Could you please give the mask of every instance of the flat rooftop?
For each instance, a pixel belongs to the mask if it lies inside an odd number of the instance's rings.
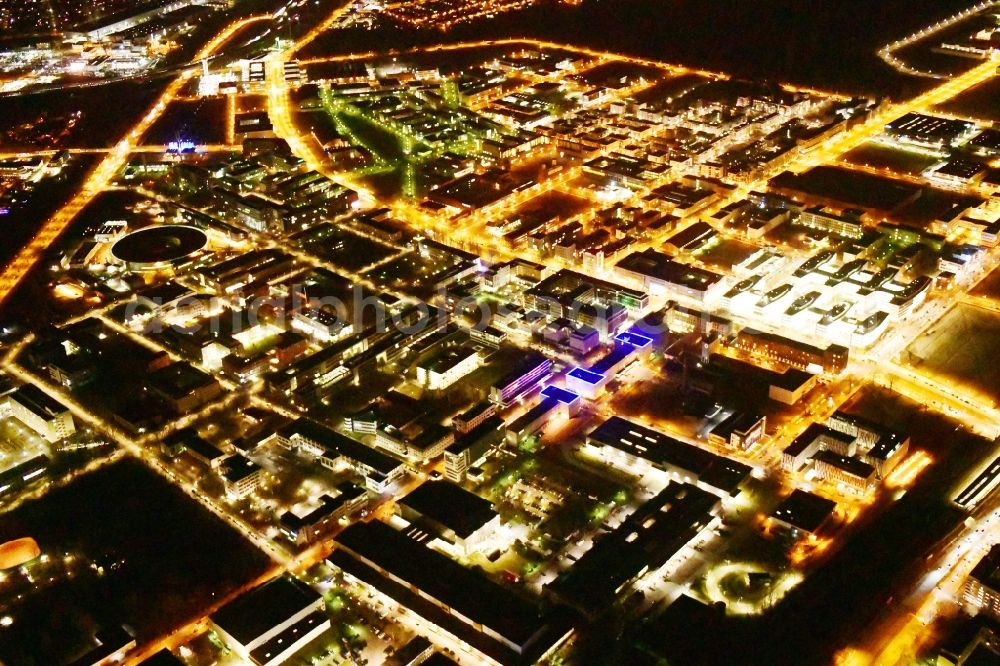
[[[525,375],[533,371],[543,364],[552,362],[547,357],[540,353],[532,351],[529,351],[520,359],[516,362],[515,367],[494,384],[497,389],[503,389],[517,382]]]
[[[796,488],[774,511],[770,516],[803,531],[811,533],[815,532],[833,512],[836,506],[836,502]]]
[[[289,576],[282,576],[260,586],[236,598],[211,616],[212,621],[240,643],[247,645],[286,621],[321,598],[319,594],[300,581]]]
[[[423,545],[379,521],[351,525],[337,537],[338,548],[330,559],[332,563],[363,579],[406,606],[420,605],[416,612],[433,616],[428,619],[451,632],[502,663],[530,663],[549,647],[543,639],[550,627],[548,618],[535,603],[521,597],[484,576]],[[497,640],[491,634],[502,636],[504,641]],[[476,625],[482,625],[486,631],[477,630]]]
[[[553,399],[562,404],[571,404],[579,399],[579,395],[571,390],[552,385],[551,385],[542,389],[541,394],[547,398]]]
[[[743,434],[760,422],[763,417],[760,414],[749,412],[736,411],[714,427],[711,433],[727,440],[734,434]]]
[[[567,373],[568,375],[593,385],[599,384],[604,378],[602,374],[586,369],[580,367],[576,367]]]
[[[500,416],[490,416],[477,426],[468,432],[456,438],[455,442],[447,448],[448,453],[456,454],[471,448],[488,438],[495,438],[498,442],[506,423]]]
[[[667,255],[652,249],[648,249],[644,251],[632,253],[617,263],[618,268],[669,284],[680,286],[697,291],[705,291],[720,281],[722,276],[714,272],[677,262]]]
[[[325,451],[324,456],[335,458],[341,456],[362,464],[380,473],[388,475],[397,469],[403,463],[396,458],[380,452],[358,441],[304,417],[295,420],[282,428],[279,432],[288,439],[295,434],[317,443]]]
[[[846,443],[853,441],[852,437],[837,432],[820,423],[810,423],[806,430],[792,441],[783,451],[783,454],[795,457],[802,453],[808,448],[819,438],[823,436],[832,436]]]
[[[616,416],[606,421],[588,435],[588,439],[646,460],[658,467],[673,467],[684,470],[702,482],[731,494],[750,473],[752,468],[737,461],[710,452],[624,418]]]
[[[43,420],[48,421],[69,410],[65,406],[53,399],[36,386],[31,384],[27,384],[17,388],[10,396],[14,400]]]
[[[970,575],[974,579],[989,588],[1000,591],[1000,544],[993,546],[989,552],[975,567]]]
[[[491,502],[453,483],[443,480],[425,482],[408,495],[398,501],[401,506],[405,506],[419,514],[451,530],[460,538],[466,538],[498,515]]]
[[[821,450],[814,456],[815,460],[820,461],[835,467],[853,476],[863,479],[869,478],[873,475],[875,471],[874,467],[857,458],[847,457],[830,450]]]
[[[711,512],[721,500],[717,496],[690,484],[670,483],[664,490],[646,502],[623,521],[615,531],[602,537],[567,570],[547,587],[566,601],[590,611],[598,611],[613,603],[622,586],[646,570],[654,570],[663,565],[712,520]]]
[[[950,142],[976,126],[970,122],[915,113],[909,113],[886,125],[886,130],[895,135],[918,139],[924,141],[933,141]]]
[[[182,398],[193,391],[217,382],[213,377],[201,371],[186,363],[177,362],[154,372],[148,376],[147,380],[151,386],[174,399]]]

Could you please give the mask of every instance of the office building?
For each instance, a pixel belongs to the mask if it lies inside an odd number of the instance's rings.
[[[966,581],[962,591],[962,598],[965,603],[978,611],[995,620],[1000,621],[1000,545],[994,545],[986,556],[976,565]]]
[[[856,239],[861,239],[866,231],[861,217],[863,211],[846,211],[839,213],[824,207],[810,207],[801,212],[798,222],[803,226],[836,235],[843,238]]]
[[[343,517],[348,516],[363,506],[367,501],[368,495],[364,489],[351,483],[346,482],[338,485],[336,495],[323,494],[319,499],[319,505],[311,510],[301,514],[291,511],[284,512],[280,518],[280,528],[283,534],[298,546],[314,542],[323,534],[333,529]]]
[[[478,426],[487,419],[495,415],[496,411],[496,404],[488,401],[484,401],[474,405],[464,412],[452,418],[452,424],[458,434],[465,434]]]
[[[460,347],[453,349],[449,349],[440,354],[433,356],[416,366],[416,381],[430,390],[439,390],[447,388],[460,379],[478,368],[481,362],[481,358],[478,352],[466,347]]]
[[[263,469],[256,463],[241,455],[229,456],[222,464],[220,472],[227,496],[239,500],[253,495],[260,486],[263,478]]]
[[[819,450],[813,457],[814,468],[819,476],[827,480],[846,485],[862,493],[867,493],[874,489],[877,484],[877,473],[874,467],[857,458],[841,455],[831,450]]]
[[[866,418],[838,410],[825,422],[829,428],[854,437],[860,451],[860,459],[874,467],[881,478],[889,474],[908,453],[910,442],[909,436]]]
[[[543,355],[529,350],[525,356],[517,362],[515,367],[494,384],[490,391],[490,400],[500,406],[506,406],[511,404],[520,396],[539,384],[551,372],[552,361]]]
[[[766,433],[766,416],[750,412],[736,411],[713,427],[709,434],[709,441],[718,446],[729,447],[737,450],[744,451],[750,448],[762,439]]]
[[[221,395],[222,387],[216,379],[186,363],[179,362],[167,366],[150,374],[147,380],[148,391],[166,402],[176,414],[187,414],[206,404]]]
[[[367,446],[358,441],[309,419],[299,418],[279,429],[273,436],[280,444],[291,450],[297,450],[317,458],[323,466],[332,469],[343,467],[350,468],[365,479],[366,487],[375,492],[382,492],[405,473],[405,464],[398,459]]]
[[[20,387],[9,393],[0,400],[0,416],[7,418],[15,418],[50,443],[65,439],[75,432],[74,420],[68,408],[50,397],[34,385],[28,384]]]
[[[702,303],[719,295],[725,284],[722,275],[703,269],[678,262],[665,254],[651,248],[641,252],[635,252],[617,263],[617,270],[626,276],[640,281],[646,290],[684,297]]]
[[[805,491],[796,489],[769,515],[772,520],[792,530],[793,534],[803,533],[808,534],[815,534],[826,524],[833,514],[836,507],[836,502]]]
[[[752,470],[749,466],[711,452],[621,417],[616,416],[610,418],[587,435],[582,451],[607,464],[613,465],[636,475],[695,484],[711,492],[726,495],[735,495]]]
[[[95,635],[98,645],[71,662],[68,666],[111,666],[122,663],[127,653],[136,647],[137,643],[135,638],[122,626],[99,630]]]
[[[504,420],[497,416],[490,416],[484,420],[477,426],[460,436],[444,451],[445,475],[449,480],[458,483],[464,480],[468,470],[486,456],[487,452],[502,441],[506,428]]]
[[[815,346],[775,334],[756,332],[743,329],[737,335],[733,343],[735,347],[752,355],[759,356],[770,361],[778,362],[793,368],[810,372],[816,374],[821,373],[838,374],[846,370],[849,354],[848,348],[838,344],[831,344],[824,348]]]
[[[579,412],[581,404],[580,396],[573,391],[550,385],[541,390],[541,400],[533,407],[508,425],[506,435],[507,442],[512,445],[516,445],[525,438],[533,435],[544,427],[549,420],[560,417],[567,419],[573,417]]]
[[[561,600],[593,616],[598,615],[623,595],[629,584],[647,572],[658,570],[713,521],[721,502],[719,496],[689,484],[671,482],[658,494],[640,506],[613,531],[601,537],[566,571],[546,587]]]

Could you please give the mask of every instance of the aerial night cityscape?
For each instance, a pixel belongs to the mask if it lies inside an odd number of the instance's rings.
[[[1000,666],[1000,0],[496,0],[0,0],[0,666],[338,666],[343,665]]]

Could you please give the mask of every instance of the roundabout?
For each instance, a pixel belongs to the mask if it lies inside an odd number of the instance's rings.
[[[729,613],[739,615],[749,615],[761,613],[778,602],[794,587],[802,580],[801,574],[793,571],[775,572],[761,565],[746,562],[720,564],[709,570],[704,579],[704,592],[711,603],[724,603]]]

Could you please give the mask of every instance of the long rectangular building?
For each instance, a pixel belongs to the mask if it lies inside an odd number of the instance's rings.
[[[861,451],[861,459],[874,467],[881,478],[889,474],[906,455],[909,449],[910,437],[904,433],[894,430],[872,420],[838,410],[827,421],[827,426],[834,430],[854,437]]]
[[[618,262],[616,266],[618,270],[627,276],[640,280],[646,289],[684,296],[699,302],[703,302],[719,292],[725,285],[722,275],[703,269],[678,262],[667,255],[651,248],[641,252],[635,252]]]
[[[510,404],[517,398],[531,388],[535,386],[551,372],[552,360],[534,351],[526,353],[525,357],[518,362],[515,367],[491,387],[490,400],[500,405],[505,406]]]
[[[565,613],[558,609],[544,609],[537,603],[522,597],[494,582],[479,572],[467,568],[379,521],[353,524],[337,537],[338,547],[327,561],[351,578],[377,590],[389,605],[399,605],[420,616],[423,620],[471,647],[481,656],[483,663],[519,665],[534,663],[559,646],[569,635],[571,626]]]
[[[245,593],[216,611],[211,617],[212,626],[235,652],[246,661],[259,666],[277,666],[291,658],[311,641],[330,628],[330,621],[324,611],[323,597],[303,583],[289,576],[283,576]]]
[[[968,604],[996,620],[1000,620],[1000,545],[994,545],[989,552],[976,566],[971,573],[963,588],[963,600]]]
[[[658,569],[666,563],[712,521],[721,500],[718,496],[687,483],[670,483],[666,488],[645,503],[623,521],[616,530],[600,539],[565,572],[546,587],[558,598],[590,614],[597,614],[614,603],[630,583],[648,571]]]
[[[849,356],[849,349],[839,344],[831,344],[825,348],[818,347],[776,334],[751,331],[745,328],[737,335],[733,345],[737,348],[750,354],[781,363],[790,367],[815,373],[823,372],[837,375],[846,369]]]
[[[29,384],[18,388],[5,397],[0,403],[0,416],[16,418],[51,443],[64,439],[75,432],[73,417],[68,408],[50,397],[36,386]]]
[[[365,478],[367,487],[376,492],[381,492],[405,472],[405,465],[400,460],[365,445],[360,442],[307,418],[299,418],[278,430],[275,435],[278,441],[288,449],[297,448],[319,458],[324,466],[331,468],[344,464],[354,469]]]
[[[584,447],[593,456],[607,463],[622,467],[631,472],[643,475],[651,471],[663,472],[676,480],[699,485],[714,492],[735,495],[740,485],[750,474],[751,468],[743,463],[715,454],[624,418],[616,416],[606,421],[587,436]]]
[[[444,451],[445,475],[452,481],[458,483],[464,480],[467,469],[486,455],[490,448],[500,443],[504,436],[506,427],[503,419],[498,416],[490,416],[469,431],[456,438],[454,442]]]

